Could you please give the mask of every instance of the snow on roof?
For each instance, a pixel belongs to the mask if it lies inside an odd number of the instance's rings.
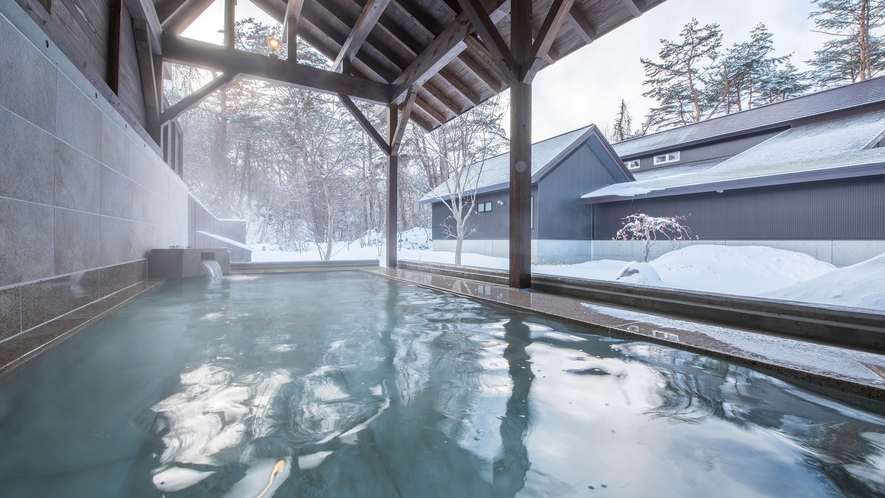
[[[885,102],[885,78],[875,78],[865,81],[847,85],[739,112],[613,144],[614,149],[622,159],[628,159],[635,155],[646,154],[656,151],[675,148],[685,144],[757,129],[765,129],[788,124],[796,120],[833,112],[871,104]]]
[[[582,128],[532,144],[532,172],[533,176],[595,125],[591,124]],[[491,187],[500,186],[505,189],[509,184],[510,176],[510,161],[509,152],[486,159],[482,165],[481,176],[475,186],[476,190],[490,191]],[[442,184],[424,196],[419,202],[428,202],[447,198],[451,190],[446,184]],[[476,162],[471,168],[478,166],[483,162]],[[471,191],[474,187],[473,182],[471,182]]]
[[[795,127],[785,131],[737,155],[715,164],[701,164],[685,165],[680,169],[668,168],[636,175],[637,181],[607,186],[582,196],[585,201],[596,202],[614,201],[639,195],[647,195],[657,191],[659,195],[670,195],[717,190],[787,182],[773,181],[774,177],[784,178],[793,176],[797,182],[800,175],[838,169],[840,174],[850,176],[848,169],[870,166],[885,170],[885,148],[867,149],[880,139],[885,128],[885,111],[875,111],[862,114]]]

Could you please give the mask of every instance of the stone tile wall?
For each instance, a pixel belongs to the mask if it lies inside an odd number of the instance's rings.
[[[47,330],[47,323],[60,325],[79,310],[106,308],[109,297],[136,288],[146,277],[146,255],[150,249],[188,244],[188,196],[186,187],[156,153],[156,145],[146,143],[61,53],[45,40],[41,30],[14,1],[0,0],[0,123],[0,357],[34,347],[54,337]]]

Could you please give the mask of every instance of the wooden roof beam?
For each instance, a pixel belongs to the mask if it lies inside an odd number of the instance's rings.
[[[214,68],[224,72],[237,73],[280,83],[332,94],[342,94],[374,103],[387,104],[391,102],[391,85],[353,76],[336,73],[313,67],[237,50],[229,50],[213,44],[183,38],[173,35],[167,34],[163,36],[164,59],[198,67]]]
[[[123,0],[130,15],[134,20],[143,22],[141,28],[147,37],[147,40],[150,45],[153,54],[159,55],[162,50],[161,38],[163,30],[152,0]]]
[[[467,100],[471,102],[473,106],[479,105],[481,102],[481,98],[472,90],[459,80],[457,76],[447,69],[443,68],[440,72],[439,75],[447,81],[457,93]]]
[[[287,42],[288,59],[293,62],[297,60],[297,36],[298,28],[304,3],[304,0],[288,0],[284,14],[283,25],[283,31],[282,36]]]
[[[155,4],[155,9],[161,24],[167,19],[176,11],[182,7],[186,0],[158,0]]]
[[[519,68],[510,49],[497,29],[494,23],[479,0],[458,0],[461,6],[474,28],[487,45],[489,52],[494,56],[494,61],[505,77],[505,81],[512,83],[518,79]]]
[[[598,38],[597,32],[584,17],[574,4],[569,11],[569,20],[576,26],[578,34],[584,39],[585,43],[589,44]]]
[[[400,107],[401,115],[391,141],[391,155],[398,155],[404,135],[406,127],[412,113],[417,95],[417,88],[414,88],[410,89],[404,102]]]
[[[637,18],[641,16],[643,12],[637,0],[622,0],[622,2],[630,11],[634,18]]]
[[[145,19],[133,18],[133,31],[136,47],[136,53],[143,93],[145,109],[146,123],[145,129],[158,145],[161,141],[159,118],[161,107],[161,96],[158,90],[157,79],[155,70],[148,25]]]
[[[212,93],[217,90],[231,85],[237,75],[224,73],[216,77],[186,97],[161,113],[159,121],[161,126],[175,119],[188,110],[197,105]]]
[[[503,81],[505,85],[512,84],[512,82],[499,66],[494,62],[494,57],[480,40],[473,35],[469,35],[464,41],[473,53],[477,55],[486,68]],[[502,87],[499,87],[499,92]]]
[[[179,35],[184,31],[212,4],[214,0],[186,0],[162,22],[162,27],[165,32],[175,35]]]
[[[363,113],[347,95],[341,94],[336,95],[342,103],[354,117],[362,127],[384,152],[389,156],[391,155],[391,147]]]
[[[345,62],[351,62],[365,41],[371,31],[380,19],[390,0],[368,0],[362,12],[356,21],[342,47],[332,66],[333,71],[340,72]]]
[[[527,82],[531,82],[537,73],[552,47],[554,41],[559,32],[561,27],[574,3],[574,0],[553,0],[551,7],[532,45],[532,52],[528,61],[529,67],[523,68],[522,81]]]
[[[462,13],[419,54],[412,62],[392,83],[394,87],[393,93],[394,99],[397,99],[413,85],[424,77],[424,82],[448,63],[440,65],[442,61],[451,61],[465,49],[460,44],[474,29],[467,13]],[[483,8],[494,13],[504,2],[500,0],[492,0]]]

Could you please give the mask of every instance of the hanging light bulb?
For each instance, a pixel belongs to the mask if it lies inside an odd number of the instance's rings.
[[[267,41],[267,44],[273,54],[280,48],[281,44],[280,40],[277,39],[273,37],[269,37]]]

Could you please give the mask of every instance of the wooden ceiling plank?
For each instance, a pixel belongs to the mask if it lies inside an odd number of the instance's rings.
[[[391,154],[391,147],[368,119],[348,96],[343,94],[338,94],[337,96],[342,103],[355,118],[361,126],[378,145],[389,157]]]
[[[592,43],[598,36],[596,31],[589,23],[574,4],[569,11],[569,18],[573,25],[575,25],[577,33],[583,38],[586,44]]]
[[[216,77],[192,93],[161,113],[159,121],[161,126],[175,119],[188,110],[196,106],[212,93],[233,83],[237,75],[224,73]]]
[[[494,23],[479,0],[458,0],[464,12],[470,20],[473,27],[486,43],[490,52],[494,58],[494,62],[498,66],[508,82],[515,82],[518,77],[519,68],[510,49],[497,29]]]
[[[473,26],[467,13],[462,13],[422,51],[402,73],[391,83],[395,86],[393,95],[396,100],[414,84],[428,75],[432,75],[432,71],[441,69],[438,63],[443,60],[452,60],[464,50],[460,43],[473,31]],[[504,2],[500,0],[494,0],[482,8],[489,10],[494,13]]]
[[[404,136],[405,130],[412,113],[417,95],[417,89],[413,87],[414,88],[410,89],[404,102],[401,106],[401,116],[391,142],[391,155],[397,155],[401,146],[402,140]]]
[[[457,76],[447,69],[444,68],[439,74],[442,77],[450,84],[453,89],[464,98],[472,103],[473,107],[481,103],[481,98],[472,90],[459,80]]]
[[[435,100],[439,102],[448,109],[456,116],[460,115],[465,109],[463,109],[454,102],[436,85],[432,81],[428,81],[423,84],[423,88],[426,89],[430,96]]]
[[[622,0],[622,3],[627,7],[635,19],[641,16],[643,12],[637,0]]]
[[[368,0],[362,12],[356,21],[342,47],[332,66],[333,71],[340,72],[345,61],[349,63],[355,56],[365,41],[371,31],[379,21],[390,0]]]
[[[163,21],[162,28],[165,32],[175,35],[179,35],[184,31],[212,4],[214,0],[187,0],[179,8]]]
[[[413,110],[411,116],[412,121],[416,123],[423,129],[429,132],[434,130],[440,124],[434,124],[432,121],[432,117],[430,120],[425,117],[426,116],[421,109],[416,106],[413,106]]]
[[[537,73],[552,47],[554,41],[560,30],[562,24],[566,18],[571,8],[574,4],[574,0],[554,0],[533,43],[532,50],[528,63],[529,67],[525,69],[522,77],[522,81],[527,82],[531,82]]]
[[[425,99],[421,97],[422,90],[420,87],[418,91],[418,96],[416,99],[416,105],[420,107],[423,111],[435,121],[441,125],[447,122],[447,117],[438,111]],[[423,93],[429,93],[425,89]]]
[[[465,54],[462,54],[458,59],[465,67],[468,71],[476,77],[478,82],[484,86],[494,94],[498,94],[503,90],[503,86],[490,75],[481,65],[477,63],[471,58]]]
[[[494,56],[490,53],[486,47],[479,39],[472,35],[464,39],[468,47],[484,64],[491,71],[507,85],[512,83],[508,77],[499,66],[495,63]]]
[[[224,72],[232,72],[295,86],[333,94],[339,93],[363,100],[386,105],[391,102],[391,85],[354,76],[346,75],[304,65],[237,50],[228,50],[219,46],[194,40],[186,39],[166,33],[163,38],[165,59],[198,67],[206,67],[218,69]]]

